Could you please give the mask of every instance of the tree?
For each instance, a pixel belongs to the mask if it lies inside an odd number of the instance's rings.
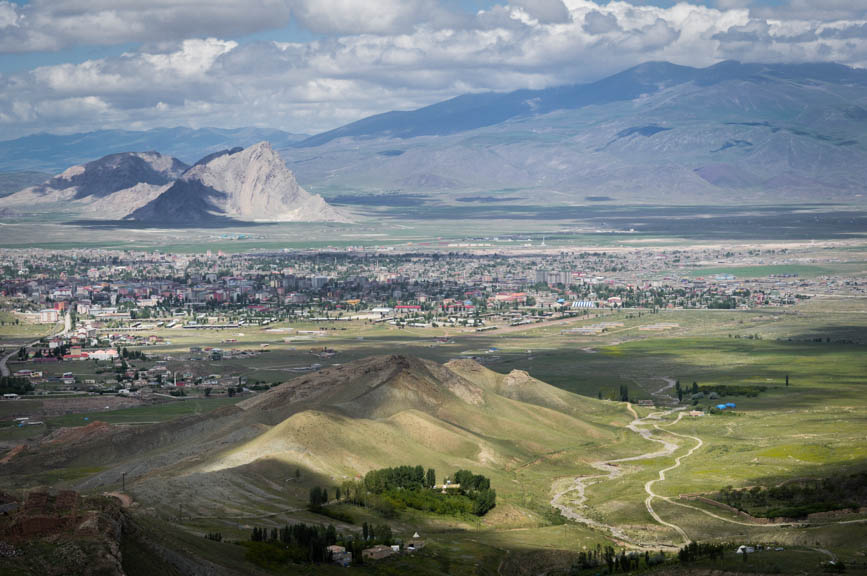
[[[367,522],[364,522],[362,528],[362,532],[363,538],[366,542],[367,541],[369,536],[369,527]]]
[[[620,388],[620,401],[624,402],[628,402],[629,400],[628,390],[628,386],[626,385],[621,385]]]
[[[376,533],[380,542],[385,545],[391,545],[392,541],[392,531],[389,525],[384,524],[376,526]]]
[[[321,508],[324,503],[326,503],[328,498],[326,489],[315,486],[310,489],[309,498],[309,509],[316,509]]]
[[[434,468],[428,468],[426,474],[426,483],[427,487],[433,488],[436,484],[436,474]]]
[[[788,373],[785,377],[785,386],[788,387],[789,385],[789,377]]]
[[[697,382],[694,381],[692,384],[692,394],[696,394],[699,392],[699,388]]]

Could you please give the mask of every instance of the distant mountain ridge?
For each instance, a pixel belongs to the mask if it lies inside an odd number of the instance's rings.
[[[70,213],[86,213],[88,219],[131,220],[149,225],[189,226],[248,221],[278,222],[327,221],[346,222],[350,220],[346,213],[330,206],[320,196],[310,194],[298,185],[294,175],[267,142],[261,142],[245,149],[240,147],[209,154],[191,167],[172,157],[155,152],[130,152],[114,154],[84,164],[71,167],[44,182],[0,199],[0,207],[9,211],[50,209]]]
[[[807,78],[840,84],[846,83],[867,86],[867,71],[836,64],[744,64],[733,61],[725,61],[707,68],[699,69],[662,62],[649,62],[592,83],[560,86],[537,90],[520,90],[504,93],[482,93],[462,95],[449,100],[411,111],[394,111],[368,117],[333,130],[312,136],[294,145],[302,147],[318,146],[339,138],[374,138],[379,137],[402,138],[459,133],[500,123],[523,116],[538,116],[558,110],[572,110],[594,105],[631,100],[685,83],[693,83],[700,86],[709,86],[733,80],[772,78],[782,80],[798,81]]]
[[[834,64],[745,64],[728,61],[702,69],[657,62],[646,63],[594,83],[506,93],[469,94],[416,110],[373,116],[316,136],[281,150],[295,173],[313,190],[351,189],[356,195],[378,194],[383,190],[406,194],[425,193],[431,198],[461,194],[489,196],[492,191],[509,190],[507,196],[532,204],[583,204],[586,197],[606,196],[616,203],[685,204],[717,204],[867,201],[867,71]]]
[[[233,129],[172,127],[144,131],[102,130],[92,132],[63,135],[47,134],[35,134],[12,140],[0,141],[0,172],[29,170],[56,173],[74,165],[82,164],[93,159],[134,150],[158,150],[163,154],[191,163],[210,153],[236,146],[246,147],[261,141],[270,141],[275,147],[282,148],[304,139],[307,135],[298,135],[279,130],[250,127]]]

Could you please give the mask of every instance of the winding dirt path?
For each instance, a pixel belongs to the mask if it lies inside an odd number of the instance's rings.
[[[589,463],[602,474],[575,477],[570,484],[556,492],[550,502],[565,518],[608,533],[618,539],[640,547],[675,548],[674,544],[642,543],[630,538],[622,529],[591,518],[585,513],[586,489],[593,484],[618,478],[625,473],[616,464],[672,455],[682,445],[654,436],[651,428],[642,427],[652,423],[653,429],[663,433],[696,442],[686,453],[676,457],[673,464],[659,470],[657,478],[648,481],[643,485],[647,495],[645,502],[646,510],[656,522],[677,532],[685,544],[692,542],[685,530],[679,525],[662,519],[652,506],[655,498],[671,504],[694,510],[720,521],[741,526],[768,528],[798,526],[798,522],[784,522],[758,525],[754,523],[726,517],[696,506],[681,502],[674,498],[657,494],[653,490],[654,484],[666,480],[666,473],[680,467],[683,461],[704,446],[704,441],[698,437],[671,431],[665,428],[676,425],[683,418],[685,407],[673,408],[665,411],[652,413],[640,419],[631,404],[627,404],[627,409],[635,418],[626,427],[645,439],[663,445],[661,450],[625,458]],[[655,423],[663,417],[679,411],[676,419],[666,424]],[[838,521],[832,524],[851,524],[867,522],[867,517],[858,519]],[[832,556],[831,552],[819,550]]]
[[[617,478],[624,474],[617,464],[668,456],[672,455],[680,446],[665,439],[654,436],[652,430],[643,426],[653,423],[655,429],[668,434],[682,436],[659,427],[655,422],[670,414],[684,410],[685,408],[675,408],[660,412],[654,412],[643,418],[638,416],[631,404],[627,404],[627,408],[635,419],[625,427],[645,439],[662,445],[662,449],[654,452],[648,452],[630,457],[589,463],[603,474],[576,477],[567,487],[556,492],[552,498],[551,505],[559,511],[566,518],[593,528],[607,532],[616,538],[638,546],[650,546],[659,547],[658,543],[649,544],[638,542],[628,536],[622,529],[591,518],[579,510],[585,507],[587,487],[597,483]],[[682,528],[662,520],[652,507],[652,500],[659,496],[652,492],[653,483],[663,480],[665,472],[679,467],[682,459],[690,455],[702,445],[702,440],[689,436],[700,443],[684,455],[677,458],[675,464],[659,471],[660,477],[645,484],[645,490],[648,494],[645,504],[648,511],[657,522],[673,529],[688,543],[690,540]],[[678,423],[684,414],[680,413],[675,421],[668,425]]]
[[[695,440],[697,444],[689,450],[686,454],[676,457],[674,464],[666,468],[662,469],[658,472],[658,478],[645,483],[644,488],[648,495],[644,502],[648,513],[660,524],[675,530],[682,537],[684,544],[688,544],[692,541],[687,534],[680,526],[663,520],[653,508],[652,505],[653,499],[658,497],[663,498],[653,492],[652,488],[655,483],[665,480],[665,473],[678,468],[681,464],[682,459],[687,458],[704,445],[703,441],[699,437],[681,434],[666,430],[654,423],[655,429],[680,437]],[[670,426],[676,424],[681,420],[683,413],[681,412],[675,421],[666,426]],[[664,500],[670,501],[669,497]]]

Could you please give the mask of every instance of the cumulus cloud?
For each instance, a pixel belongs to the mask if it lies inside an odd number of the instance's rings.
[[[741,26],[733,26],[722,32],[717,33],[712,37],[716,40],[727,42],[763,42],[770,39],[770,26],[766,21],[760,20],[752,20]]]
[[[0,30],[17,26],[20,18],[15,4],[7,1],[0,2]]]
[[[597,10],[592,10],[584,15],[584,19],[583,30],[591,35],[595,35],[604,34],[616,30],[620,30],[616,15],[612,13],[603,13]]]
[[[528,15],[542,23],[562,23],[569,22],[571,17],[568,9],[565,5],[562,0],[512,0],[511,4],[516,7],[523,9]]]
[[[752,9],[756,17],[769,18],[785,20],[805,20],[824,21],[862,19],[867,18],[867,0],[790,0],[786,3],[778,5],[756,6]]]
[[[216,2],[209,0],[150,0],[146,2],[135,0],[33,0],[28,4],[16,5],[6,1],[0,3],[0,52],[49,51],[79,44],[108,45],[139,41],[150,42],[181,39],[198,36],[232,36],[285,26],[290,20],[290,0],[223,0]]]
[[[99,19],[104,42],[112,37],[115,19],[130,18],[129,36],[149,39],[140,48],[119,56],[42,67],[0,78],[0,129],[10,137],[39,130],[68,131],[106,127],[144,128],[162,125],[261,125],[301,132],[317,132],[382,111],[414,108],[467,92],[542,87],[594,80],[647,60],[666,60],[685,65],[706,66],[730,57],[750,61],[799,61],[832,60],[852,65],[867,66],[866,20],[769,18],[738,2],[725,9],[681,2],[668,7],[616,1],[601,5],[589,0],[505,1],[472,14],[449,13],[432,0],[365,2],[358,0],[254,0],[221,2],[222,15],[203,16],[209,23],[185,23],[171,10],[190,11],[200,4],[195,0],[154,0],[138,11],[132,0],[91,0],[92,11],[76,11],[85,1],[59,0],[49,3],[67,9],[47,30],[66,43],[84,33],[75,18]],[[287,7],[309,28],[323,34],[310,42],[282,42],[227,40],[232,34],[211,32],[216,29],[240,31],[261,26],[265,14],[279,21]],[[32,18],[49,4],[39,0],[30,7],[0,2],[0,46],[22,29],[36,39]],[[151,37],[144,32],[163,16],[163,31]],[[240,5],[255,14],[239,14]],[[232,12],[239,20],[230,24]]]
[[[445,13],[433,0],[383,0],[376,2],[365,0],[295,0],[293,4],[295,16],[302,25],[316,32],[327,33],[353,34],[374,33],[393,33],[407,30],[419,23],[442,17]]]

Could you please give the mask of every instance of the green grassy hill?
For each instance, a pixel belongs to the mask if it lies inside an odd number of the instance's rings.
[[[584,451],[588,445],[616,447],[621,444],[621,428],[630,418],[624,407],[562,391],[517,371],[503,376],[469,360],[454,361],[444,365],[405,356],[378,356],[295,379],[238,405],[245,413],[245,418],[274,423],[265,433],[213,455],[194,467],[197,474],[224,472],[249,465],[263,459],[282,462],[287,468],[301,467],[336,484],[373,469],[404,464],[422,464],[446,472],[466,467],[492,476],[498,490],[507,495],[517,493],[516,471],[546,455]],[[540,485],[540,498],[548,489]]]
[[[204,516],[225,508],[227,500],[240,515],[305,505],[307,485],[315,482],[332,486],[376,468],[408,464],[437,468],[441,477],[465,467],[490,476],[503,499],[545,514],[552,478],[576,473],[590,453],[614,457],[633,453],[647,443],[623,430],[631,418],[624,405],[592,399],[554,388],[519,371],[501,375],[467,359],[443,364],[406,356],[375,356],[298,377],[233,406],[151,425],[111,426],[98,422],[82,428],[63,429],[12,458],[2,471],[0,482],[13,481],[25,472],[28,478],[59,480],[86,490],[116,488],[126,473],[127,488],[144,501],[170,510],[180,504]],[[297,469],[305,472],[297,489],[286,490],[286,479]],[[62,470],[87,470],[89,477],[80,472],[57,476]]]

